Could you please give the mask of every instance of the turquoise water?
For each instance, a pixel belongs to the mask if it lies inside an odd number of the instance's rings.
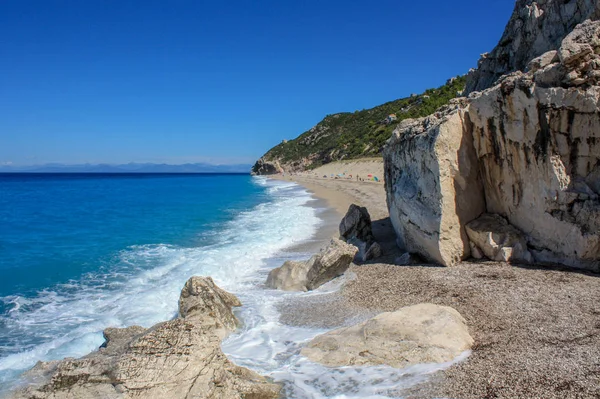
[[[84,355],[97,348],[103,341],[101,331],[108,326],[123,327],[136,324],[148,327],[156,323],[176,316],[179,290],[191,275],[212,275],[221,286],[234,291],[243,291],[245,285],[256,279],[256,270],[267,265],[269,259],[286,247],[311,237],[319,223],[309,195],[295,185],[242,175],[13,175],[0,175],[0,350],[0,386],[9,386],[22,371],[32,367],[37,361]]]
[[[251,208],[266,199],[265,187],[254,184],[248,175],[20,175],[0,175],[0,270],[2,277],[0,284],[0,296],[19,295],[29,296],[46,287],[80,278],[84,274],[114,268],[114,255],[126,247],[159,243],[172,245],[197,246],[205,244],[210,237],[201,233],[229,220],[242,210]],[[2,313],[6,312],[7,304],[0,304]]]
[[[295,184],[244,175],[0,175],[0,375],[0,396],[29,381],[21,375],[39,361],[83,356],[97,349],[103,342],[102,332],[106,327],[149,326],[176,317],[179,294],[186,280],[193,275],[209,275],[221,287],[237,295],[244,305],[235,311],[243,326],[221,343],[224,353],[237,364],[250,368],[283,384],[285,398],[305,398],[368,399],[398,397],[402,389],[423,381],[430,373],[450,365],[420,365],[401,370],[385,366],[328,368],[311,362],[299,354],[302,345],[326,330],[280,324],[279,304],[305,296],[316,298],[338,289],[345,279],[337,279],[313,292],[293,293],[266,289],[264,282],[269,271],[290,259],[306,259],[311,254],[295,252],[298,244],[312,240],[323,222],[320,208],[308,192]]]

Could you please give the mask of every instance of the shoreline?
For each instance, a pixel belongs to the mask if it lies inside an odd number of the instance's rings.
[[[323,298],[299,298],[282,309],[282,322],[303,324],[338,313],[337,317],[317,326],[331,328],[344,323],[353,323],[363,315],[397,310],[405,306],[426,303],[450,306],[462,314],[475,341],[472,353],[467,359],[445,370],[433,373],[427,381],[404,392],[405,398],[442,397],[469,399],[479,399],[483,397],[512,398],[544,397],[548,399],[594,398],[600,396],[600,305],[597,300],[600,295],[599,275],[578,270],[536,266],[513,265],[488,261],[464,261],[453,267],[444,267],[428,264],[401,266],[393,265],[396,252],[362,265],[352,265],[349,270],[355,277],[347,282],[338,292]],[[346,205],[353,202],[366,207],[372,216],[374,233],[379,241],[384,235],[394,234],[390,223],[386,233],[378,223],[389,221],[385,199],[383,184],[377,194],[378,183],[357,182],[329,179],[317,179],[295,175],[268,177],[294,182],[308,189],[315,197],[323,199],[340,213]],[[371,201],[370,194],[380,195],[379,200]],[[394,247],[396,240],[387,237]],[[285,313],[293,310],[293,317]]]
[[[312,255],[337,233],[337,225],[345,213],[346,204],[354,203],[367,207],[373,218],[373,231],[384,250],[384,257],[359,265],[352,265],[346,274],[331,287],[342,286],[339,290],[292,295],[281,292],[273,292],[244,304],[275,304],[279,317],[268,320],[281,323],[284,332],[290,327],[327,330],[355,324],[382,312],[395,311],[405,306],[427,303],[449,306],[459,311],[464,317],[475,342],[472,354],[466,359],[443,370],[428,374],[426,379],[413,386],[397,388],[404,399],[441,397],[471,399],[486,397],[515,398],[543,397],[549,399],[593,398],[600,395],[600,325],[597,320],[600,313],[598,276],[578,271],[504,264],[493,262],[463,262],[451,268],[425,264],[402,266],[393,265],[399,252],[387,213],[383,184],[322,179],[314,180],[304,176],[287,176],[283,181],[295,183],[307,191],[312,199],[306,205],[317,209],[317,217],[322,220],[312,237],[281,249],[282,259],[302,254]],[[264,331],[259,328],[251,338],[260,340],[257,349],[259,358],[263,352]],[[249,309],[239,308],[249,316],[260,315],[259,306]],[[287,347],[289,339],[285,334],[278,334],[278,343]],[[227,357],[237,365],[254,369],[252,364],[245,364],[234,357]],[[298,347],[295,343],[282,353],[293,355]],[[304,380],[304,369],[298,374],[288,374],[291,378]],[[241,333],[227,344],[247,338]],[[257,370],[264,376],[277,370]],[[262,291],[266,288],[259,283],[252,290]],[[279,303],[264,298],[282,299]],[[322,372],[321,368],[311,371]]]

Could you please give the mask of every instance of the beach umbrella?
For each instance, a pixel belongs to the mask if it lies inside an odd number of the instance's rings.
[[[366,175],[369,177],[373,177],[373,175],[371,174]]]
[[[377,183],[379,181],[378,177],[375,176],[374,179]]]

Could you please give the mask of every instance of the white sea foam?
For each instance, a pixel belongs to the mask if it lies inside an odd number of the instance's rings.
[[[223,342],[223,351],[238,364],[251,368],[284,384],[286,396],[292,398],[376,398],[397,397],[401,389],[419,382],[428,374],[447,365],[424,365],[402,370],[385,367],[339,368],[333,369],[314,364],[299,354],[301,345],[324,331],[312,328],[292,327],[279,323],[278,303],[293,295],[319,295],[339,289],[340,281],[333,282],[312,293],[286,293],[264,289],[263,283],[269,270],[279,265],[290,256],[282,250],[312,238],[321,221],[315,208],[307,205],[312,199],[308,193],[292,183],[272,181],[257,176],[255,183],[266,187],[273,200],[238,215],[230,222],[207,234],[207,244],[194,249],[160,244],[130,247],[118,254],[118,262],[105,274],[88,276],[80,281],[73,281],[42,292],[34,298],[13,297],[0,298],[12,307],[5,318],[0,321],[14,336],[3,337],[9,345],[20,345],[24,350],[0,358],[0,386],[5,388],[14,386],[18,374],[31,367],[39,360],[59,359],[67,356],[80,357],[96,349],[103,342],[102,330],[109,326],[118,327],[137,325],[148,327],[156,323],[176,316],[179,293],[186,280],[193,275],[209,275],[223,288],[239,296],[244,306],[236,311],[243,324],[241,329]]]
[[[25,350],[0,358],[0,386],[6,386],[19,373],[33,366],[37,361],[82,356],[97,348],[103,341],[102,332],[107,326],[122,327],[133,325],[151,326],[156,323],[176,316],[179,293],[186,280],[193,275],[210,275],[221,287],[234,292],[240,292],[256,283],[256,271],[266,267],[267,261],[285,248],[308,239],[313,235],[320,222],[315,209],[305,205],[312,200],[308,193],[289,183],[271,182],[258,178],[256,184],[267,185],[273,201],[237,215],[232,221],[222,226],[209,245],[196,248],[185,248],[160,244],[131,247],[121,252],[116,266],[108,273],[101,275],[90,275],[80,281],[63,284],[41,292],[34,298],[14,297],[1,298],[11,309],[1,321],[8,336],[2,338],[7,342],[7,352],[18,346]]]

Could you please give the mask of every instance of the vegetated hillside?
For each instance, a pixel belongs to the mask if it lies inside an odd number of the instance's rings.
[[[311,169],[332,161],[364,157],[380,156],[383,146],[395,128],[402,120],[427,116],[463,92],[465,85],[465,76],[450,79],[444,86],[434,89],[429,89],[422,94],[400,99],[383,104],[370,109],[348,113],[340,113],[327,116],[314,127],[293,140],[284,141],[267,152],[252,170],[260,175],[260,166],[265,162],[272,162],[277,163],[286,170],[293,171]]]

